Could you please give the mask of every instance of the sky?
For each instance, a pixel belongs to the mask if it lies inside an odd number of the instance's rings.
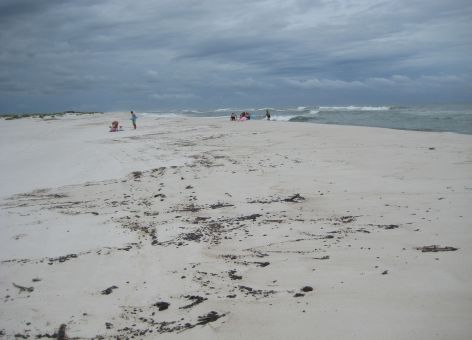
[[[18,112],[97,111],[135,110],[140,111],[193,108],[318,106],[323,105],[387,105],[472,102],[472,1],[464,0],[138,0],[0,0],[0,113]]]

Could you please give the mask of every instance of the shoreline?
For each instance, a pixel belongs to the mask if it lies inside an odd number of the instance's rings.
[[[106,112],[100,112],[92,111],[88,112],[80,111],[63,111],[65,112],[35,113],[6,113],[0,114],[0,119],[7,120],[11,120],[29,118],[49,118],[62,117],[70,115],[78,116],[83,115],[88,115],[103,114]]]
[[[467,317],[472,311],[470,288],[471,271],[472,135],[319,124],[279,124],[260,120],[239,123],[195,118],[139,118],[137,131],[131,130],[126,112],[50,120],[0,121],[2,173],[0,268],[1,328],[2,336],[54,334],[63,323],[68,337],[117,337],[223,339],[249,338],[274,339],[298,338],[349,339],[411,339],[466,339],[472,330]],[[119,117],[126,131],[108,133],[111,117]]]
[[[326,120],[326,117],[320,120],[313,120],[316,115],[312,116],[312,112],[319,113],[323,108],[330,109],[323,113],[332,114],[337,109],[344,109],[346,113],[353,113],[360,112],[353,109],[357,108],[352,106],[344,107],[325,107],[321,106],[316,110],[310,110],[306,107],[302,107],[305,111],[309,110],[309,116],[298,110],[288,109],[284,110],[278,109],[271,109],[275,111],[272,120],[277,122],[302,123],[343,126],[353,126],[390,129],[405,131],[452,133],[468,135],[472,135],[471,124],[470,120],[466,120],[461,117],[462,122],[456,122],[448,127],[440,127],[427,120],[422,122],[421,124],[417,121],[414,125],[402,126],[396,126],[398,123],[391,122],[392,117],[387,117],[373,123],[365,123],[366,117],[357,117],[358,121],[347,119],[346,121]],[[230,113],[229,109],[219,109],[207,112],[187,110],[169,110],[168,113],[151,111],[139,113],[142,117],[151,118],[167,119],[178,118],[215,119],[229,119]],[[0,114],[0,120],[13,120],[26,118],[57,119],[61,117],[86,115],[107,114],[122,114],[125,112],[94,112],[66,111],[65,112],[51,113],[13,114]],[[356,107],[362,112],[370,112],[377,108],[381,114],[390,110],[401,109],[405,109],[401,106],[392,106],[376,107],[368,106],[366,107]],[[265,113],[256,114],[262,109],[255,109],[252,121],[258,121],[265,120]],[[450,112],[443,117],[439,115],[434,119],[445,118]],[[223,116],[219,114],[226,110],[227,114]],[[287,117],[287,111],[291,113]],[[461,115],[466,114],[464,110]],[[403,117],[405,120],[409,117]],[[283,113],[280,115],[276,112]]]

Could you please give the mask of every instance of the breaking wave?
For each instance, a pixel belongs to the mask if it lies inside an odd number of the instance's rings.
[[[391,109],[391,107],[389,106],[320,106],[319,109],[321,111],[387,111]]]

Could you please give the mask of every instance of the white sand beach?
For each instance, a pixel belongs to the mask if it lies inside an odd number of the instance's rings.
[[[138,118],[138,130],[132,130],[127,112],[45,118],[0,119],[0,338],[139,339],[466,339],[472,338],[472,136],[449,133],[418,132],[373,128],[264,121],[233,122],[219,118],[164,118],[145,116]],[[125,130],[111,134],[107,129],[113,119],[119,119]]]

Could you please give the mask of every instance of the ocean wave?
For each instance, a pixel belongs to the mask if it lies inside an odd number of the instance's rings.
[[[274,108],[269,107],[265,107],[263,108],[259,108],[255,110],[258,111],[263,111],[265,112],[266,110],[273,111],[281,111],[281,110]]]
[[[227,120],[228,118],[229,117],[225,115],[223,116],[206,115],[202,115],[197,117],[200,119],[208,119],[223,120]]]
[[[176,118],[183,117],[187,116],[183,113],[179,113],[161,112],[141,112],[143,113],[138,113],[138,115],[151,117],[168,118]]]
[[[387,111],[391,109],[391,107],[387,106],[320,106],[319,109],[321,111]]]
[[[316,119],[312,116],[309,116],[304,115],[300,116],[292,116],[292,118],[288,120],[291,122],[304,122],[313,121]]]
[[[427,131],[446,131],[459,133],[472,134],[472,104],[450,105],[443,104],[437,105],[430,105],[417,106],[389,105],[353,105],[347,106],[314,106],[267,107],[260,107],[255,109],[228,107],[211,110],[201,110],[188,108],[183,110],[152,110],[137,114],[155,118],[162,118],[167,117],[171,118],[192,117],[207,118],[223,120],[229,120],[230,111],[238,114],[243,111],[251,112],[254,120],[265,120],[265,110],[269,109],[272,121],[287,122],[303,122],[312,123],[383,127],[395,129]]]
[[[187,114],[201,114],[206,112],[203,111],[196,110],[190,109],[185,109],[180,111],[182,112],[180,113]]]
[[[299,116],[293,115],[271,115],[271,120],[278,121],[289,121],[294,118]]]

